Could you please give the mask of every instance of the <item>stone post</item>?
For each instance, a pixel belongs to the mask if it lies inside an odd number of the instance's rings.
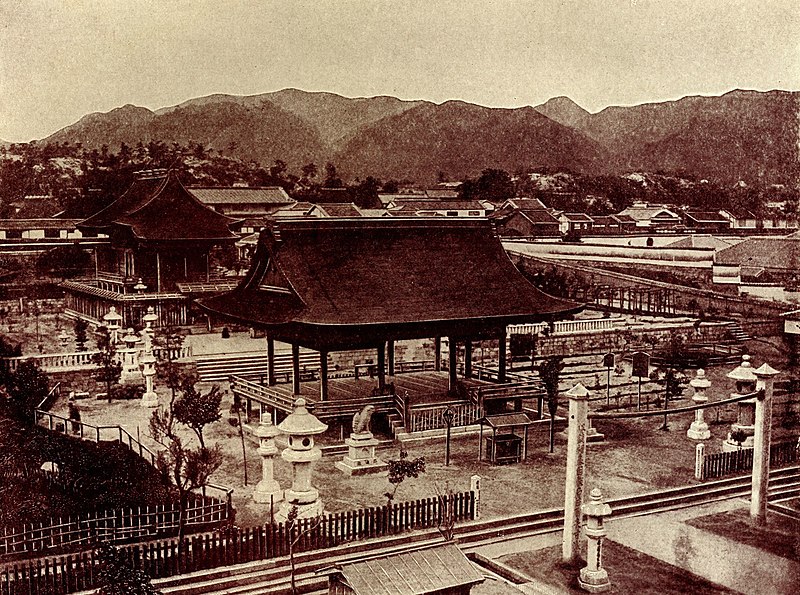
[[[698,481],[703,479],[703,471],[705,452],[705,444],[701,442],[696,445],[695,470],[695,477]]]
[[[689,382],[690,386],[694,389],[693,402],[698,405],[705,404],[708,400],[706,393],[711,384],[709,380],[705,377],[705,373],[703,369],[699,369],[696,374],[696,377]],[[692,423],[687,431],[688,438],[695,440],[705,440],[709,438],[711,434],[707,424],[704,420],[704,409],[697,409],[695,412],[695,419]]]
[[[481,485],[481,476],[476,474],[471,476],[470,481],[470,489],[472,493],[473,491],[475,504],[474,507],[474,517],[476,520],[480,518],[480,507]]]
[[[287,520],[289,513],[295,505],[298,509],[298,518],[313,518],[323,513],[323,506],[318,490],[312,486],[311,479],[312,463],[321,458],[321,450],[314,446],[314,436],[322,433],[329,427],[307,411],[305,399],[299,398],[295,401],[293,413],[289,414],[277,427],[281,432],[288,435],[288,447],[282,451],[281,455],[284,460],[292,465],[292,487],[285,491],[284,501],[276,517],[276,522],[283,522]]]
[[[578,581],[581,588],[591,593],[607,592],[611,587],[607,572],[602,566],[602,542],[607,532],[604,526],[604,518],[612,513],[610,506],[604,502],[601,491],[595,487],[590,493],[590,502],[582,506],[582,512],[587,516],[586,533],[588,541],[587,554],[587,566],[580,570]]]
[[[565,493],[565,509],[564,526],[562,542],[562,558],[565,563],[574,563],[578,558],[582,515],[581,511],[585,474],[586,440],[587,429],[588,401],[589,392],[580,382],[565,394],[569,399],[569,409]]]
[[[257,503],[277,503],[283,499],[283,491],[278,483],[274,478],[274,456],[279,452],[275,443],[275,437],[279,435],[280,431],[272,422],[270,412],[261,410],[259,426],[252,433],[259,441],[258,453],[262,458],[262,479],[256,486],[253,493],[253,500]]]
[[[758,380],[757,389],[760,391],[756,399],[755,408],[755,424],[753,465],[750,516],[758,524],[766,524],[767,502],[767,491],[769,475],[771,440],[772,406],[774,387],[774,378],[779,372],[765,363],[754,372]]]

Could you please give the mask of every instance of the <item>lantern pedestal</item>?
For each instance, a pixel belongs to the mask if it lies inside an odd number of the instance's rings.
[[[252,434],[259,439],[258,453],[262,458],[262,478],[256,486],[253,493],[253,500],[259,504],[278,503],[283,499],[283,490],[274,478],[274,456],[279,452],[275,443],[275,437],[280,434],[280,430],[272,424],[269,413],[262,412],[259,425]]]
[[[335,463],[336,468],[350,476],[354,476],[378,473],[388,470],[388,464],[380,460],[375,454],[375,449],[379,442],[371,432],[363,432],[359,433],[351,433],[350,438],[346,439],[345,443],[348,447],[348,453],[342,460]]]

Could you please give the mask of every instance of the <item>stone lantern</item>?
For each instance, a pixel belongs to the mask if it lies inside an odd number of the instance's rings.
[[[733,424],[727,438],[723,443],[723,452],[729,452],[753,447],[753,438],[755,431],[755,398],[737,402],[737,421]],[[745,354],[742,358],[742,363],[726,376],[735,381],[736,393],[731,393],[731,398],[755,392],[757,379],[750,362],[750,356]],[[738,435],[744,439],[740,442],[733,437]]]
[[[699,369],[695,378],[690,381],[690,386],[694,389],[693,402],[697,405],[705,404],[708,400],[706,390],[710,387],[711,383],[706,377],[703,369]],[[707,424],[704,420],[704,409],[697,409],[695,412],[695,418],[687,432],[687,436],[691,439],[696,440],[704,440],[709,439],[711,434]]]
[[[154,377],[156,373],[155,365],[156,359],[150,349],[141,356],[140,361],[142,367],[142,371],[145,381],[146,390],[142,397],[141,404],[142,407],[158,407],[158,396],[154,389]]]
[[[62,329],[58,336],[58,338],[60,342],[63,349],[66,349],[70,338],[65,329]]]
[[[253,500],[258,503],[279,503],[283,498],[283,491],[278,483],[274,478],[274,457],[278,452],[274,439],[282,432],[272,423],[270,411],[262,411],[258,427],[253,431],[253,435],[259,439],[258,453],[262,458],[262,479],[256,486],[253,493]]]
[[[311,484],[312,463],[321,458],[321,451],[314,446],[314,436],[322,433],[329,427],[307,411],[305,399],[299,398],[295,401],[293,413],[289,415],[278,425],[278,429],[288,436],[288,447],[282,451],[281,458],[292,465],[292,487],[285,491],[285,498],[276,519],[280,523],[286,520],[293,505],[298,508],[298,518],[313,518],[323,513],[323,504],[319,497],[319,492]]]
[[[141,380],[141,376],[138,365],[136,344],[139,342],[139,337],[137,337],[132,328],[128,328],[126,334],[123,338],[124,348],[119,351],[122,353],[122,369],[120,378],[120,382],[124,384],[132,384],[137,383]]]
[[[136,294],[141,294],[147,289],[147,285],[144,284],[142,278],[140,277],[139,276],[138,281],[134,286],[133,289],[138,293]]]
[[[117,313],[116,308],[111,305],[109,312],[102,317],[109,332],[112,343],[115,344],[119,341],[119,331],[121,327],[121,323],[123,319],[121,315]]]
[[[607,531],[604,526],[604,517],[609,516],[612,511],[609,505],[604,502],[601,491],[595,487],[590,494],[590,501],[582,506],[582,512],[586,517],[586,535],[588,540],[587,555],[587,566],[580,570],[578,581],[581,588],[586,591],[593,593],[608,591],[611,587],[607,572],[602,566],[602,543]]]

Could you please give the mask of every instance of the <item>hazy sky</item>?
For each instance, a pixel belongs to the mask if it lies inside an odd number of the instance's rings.
[[[610,105],[642,103],[696,94],[718,94],[736,88],[800,90],[800,1],[796,0],[503,0],[489,1],[317,0],[313,1],[181,0],[0,0],[0,140],[23,141],[43,137],[93,111],[106,111],[128,103],[156,109],[210,93],[255,94],[289,87],[329,91],[352,97],[383,94],[436,101],[459,99],[490,106],[536,105],[555,95],[567,95],[592,112]]]

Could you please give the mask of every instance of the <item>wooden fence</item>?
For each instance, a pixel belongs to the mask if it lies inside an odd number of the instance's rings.
[[[301,520],[293,527],[284,523],[186,537],[180,549],[176,539],[121,546],[119,550],[131,566],[143,571],[153,579],[229,565],[269,559],[288,555],[290,546],[294,542],[294,552],[303,552],[334,547],[346,542],[396,534],[407,530],[434,528],[440,525],[444,508],[451,510],[455,521],[472,520],[475,512],[475,497],[473,492],[452,494],[449,507],[444,497],[431,498],[339,513],[327,514],[317,518]],[[93,551],[73,555],[41,559],[0,567],[0,595],[64,594],[97,587],[99,561]]]
[[[718,478],[737,473],[752,471],[754,448],[743,448],[739,450],[728,452],[722,452],[703,456],[701,480]],[[772,444],[770,450],[770,467],[777,467],[792,464],[798,461],[798,440]]]
[[[49,549],[70,548],[99,541],[121,542],[174,534],[178,527],[180,510],[177,502],[173,504],[101,511],[12,527],[5,527],[0,535],[0,555],[7,555],[37,552],[44,552]],[[186,513],[186,527],[189,532],[211,529],[232,518],[231,488],[219,488],[226,491],[221,498],[198,495],[190,500]]]

